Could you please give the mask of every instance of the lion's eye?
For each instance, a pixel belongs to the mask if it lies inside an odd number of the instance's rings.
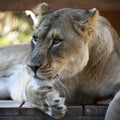
[[[57,38],[53,40],[53,45],[58,45],[63,42],[63,40],[58,38]]]
[[[35,46],[37,42],[38,41],[38,37],[37,36],[33,36],[32,41]]]

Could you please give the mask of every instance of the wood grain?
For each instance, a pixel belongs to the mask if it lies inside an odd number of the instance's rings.
[[[23,104],[24,103],[13,101],[0,101],[0,120],[56,120],[51,117],[47,115],[41,111],[37,109],[31,107],[30,103],[27,102]],[[101,106],[102,105],[94,105],[78,106],[68,106],[68,109],[66,114],[65,117],[64,117],[58,120],[104,120],[104,117],[108,106],[108,102],[107,105],[105,104]]]
[[[103,11],[116,10],[120,10],[120,0],[68,0],[70,1],[66,0],[18,0],[20,1],[16,0],[0,0],[0,10],[24,10],[33,8],[35,6],[40,3],[45,2],[52,6],[53,6],[53,8],[57,9],[65,7],[76,8],[87,9],[95,7],[100,10]]]

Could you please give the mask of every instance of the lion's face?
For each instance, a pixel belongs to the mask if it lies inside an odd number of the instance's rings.
[[[35,78],[43,80],[52,80],[56,78],[58,75],[60,79],[64,79],[69,78],[75,75],[79,72],[85,67],[87,63],[89,58],[88,47],[88,41],[86,40],[86,36],[82,35],[85,30],[86,29],[82,26],[81,30],[77,27],[81,26],[77,24],[78,20],[82,24],[84,24],[85,20],[85,16],[87,20],[89,16],[90,15],[86,16],[87,12],[82,10],[79,10],[79,15],[81,15],[79,18],[78,14],[77,10],[69,9],[62,9],[50,13],[46,15],[45,14],[34,32],[33,37],[31,42],[32,44],[32,51],[27,61],[27,64],[30,72]]]

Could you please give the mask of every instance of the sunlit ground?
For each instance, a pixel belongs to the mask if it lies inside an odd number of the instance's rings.
[[[26,15],[25,12],[0,12],[0,46],[3,46],[16,44],[30,41],[31,36],[33,32],[33,23],[31,19],[31,17]]]

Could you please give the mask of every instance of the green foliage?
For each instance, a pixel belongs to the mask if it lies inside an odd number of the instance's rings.
[[[27,15],[23,12],[0,12],[0,46],[3,46],[15,44],[27,42],[29,42],[33,31],[33,23],[30,17],[29,16],[25,16]]]

